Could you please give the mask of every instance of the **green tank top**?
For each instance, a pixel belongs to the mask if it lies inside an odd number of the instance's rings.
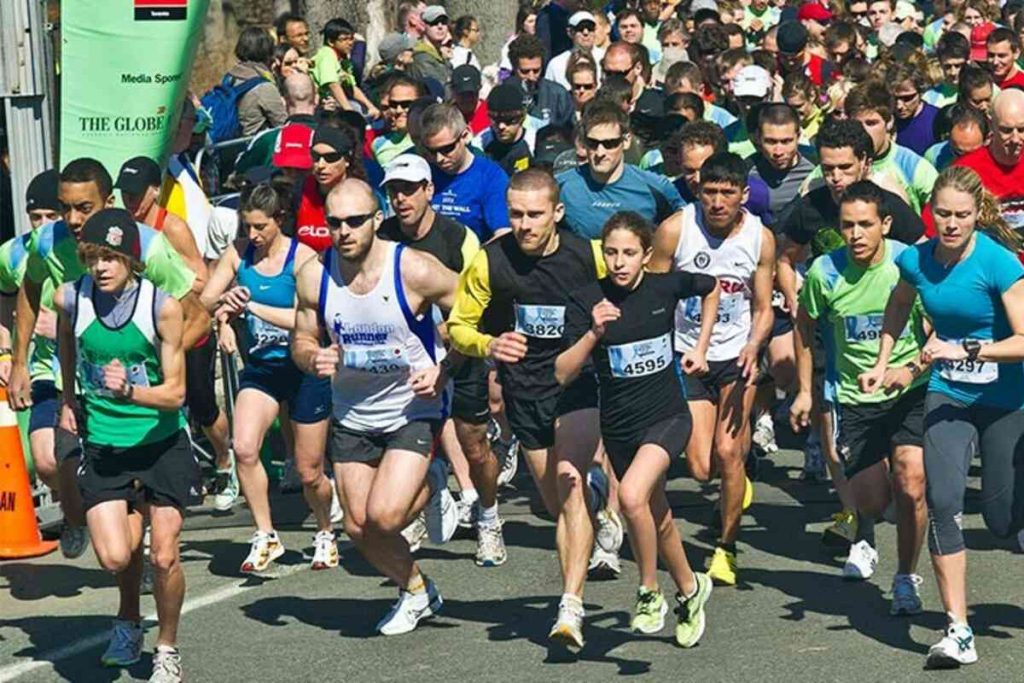
[[[185,422],[182,410],[166,411],[136,405],[113,396],[103,386],[103,367],[117,358],[125,366],[131,383],[144,388],[162,383],[159,349],[161,343],[156,328],[154,309],[155,288],[147,279],[140,280],[132,316],[118,328],[107,327],[97,315],[93,302],[93,280],[86,274],[76,284],[75,332],[77,353],[77,379],[82,392],[86,421],[86,441],[90,444],[123,448],[135,447],[165,439],[184,427]]]

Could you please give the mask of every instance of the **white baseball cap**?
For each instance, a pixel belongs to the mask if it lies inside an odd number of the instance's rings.
[[[418,155],[410,153],[406,153],[398,156],[385,167],[385,175],[381,185],[397,180],[415,183],[430,181],[432,177],[429,165],[425,159]]]
[[[734,95],[738,97],[744,96],[761,97],[766,97],[771,90],[772,80],[768,71],[759,65],[749,65],[742,68],[733,79],[732,83]]]
[[[568,25],[573,28],[577,27],[581,22],[586,21],[596,24],[596,18],[590,11],[578,11],[571,15],[568,21]]]

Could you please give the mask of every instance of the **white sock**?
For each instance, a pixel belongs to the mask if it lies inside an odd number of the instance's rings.
[[[479,500],[479,495],[475,488],[466,488],[461,491],[459,500],[465,504],[472,504]]]
[[[489,507],[480,506],[478,522],[478,527],[492,528],[498,524],[498,506],[496,501],[493,506]]]

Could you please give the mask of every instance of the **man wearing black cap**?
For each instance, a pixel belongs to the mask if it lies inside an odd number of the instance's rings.
[[[302,183],[297,185],[295,236],[298,241],[321,253],[332,245],[324,209],[324,202],[329,190],[348,177],[351,168],[356,161],[357,141],[349,129],[322,124],[315,130],[311,144],[312,172]]]
[[[807,29],[798,21],[791,20],[780,23],[777,32],[778,59],[780,70],[783,75],[794,72],[801,72],[808,76],[816,86],[821,87],[831,83],[833,68],[832,64],[821,57],[806,50],[808,39]]]
[[[153,661],[153,681],[181,681],[181,662],[175,641],[186,586],[178,549],[185,507],[198,501],[200,471],[192,452],[181,407],[185,397],[184,322],[182,306],[174,297],[140,276],[144,269],[140,226],[127,210],[104,208],[91,216],[80,230],[77,250],[87,267],[80,279],[61,285],[53,296],[59,319],[59,349],[64,386],[78,386],[82,396],[65,391],[59,421],[63,428],[83,435],[83,460],[77,476],[99,565],[116,575],[120,600],[108,647],[100,659],[107,666],[127,667],[139,661],[144,640],[139,601],[143,557],[141,549],[143,514],[151,523],[151,549],[159,630]],[[88,429],[78,430],[83,419]]]
[[[472,134],[477,135],[487,129],[490,124],[487,103],[479,97],[482,85],[480,71],[471,65],[461,65],[453,71],[451,82],[452,101],[463,115]]]
[[[194,273],[193,292],[200,295],[207,279],[207,270],[188,225],[181,219],[158,204],[163,174],[156,162],[144,155],[127,160],[121,167],[114,188],[120,190],[123,204],[136,220],[162,233]],[[217,509],[228,510],[237,497],[238,488],[230,453],[227,417],[217,404],[214,383],[215,341],[208,335],[186,353],[187,377],[187,404],[191,416],[204,432],[216,454],[218,475],[215,492]]]
[[[53,367],[57,324],[52,304],[53,294],[52,282],[43,287],[40,314],[34,332],[30,362],[32,407],[29,422],[29,444],[37,475],[55,493],[59,494],[64,520],[60,541],[61,552],[70,559],[79,557],[88,546],[89,541],[75,474],[79,464],[79,451],[72,440],[62,439],[60,450],[55,448],[55,429],[60,398],[60,384]],[[0,294],[4,295],[3,305],[14,304],[8,297],[15,297],[24,277],[29,247],[41,225],[60,219],[60,204],[58,196],[59,172],[50,169],[32,178],[26,193],[26,206],[32,230],[0,246]],[[7,328],[0,324],[0,384],[6,385],[11,367],[11,336]]]
[[[492,90],[487,98],[490,127],[477,136],[474,142],[492,160],[497,163],[510,176],[529,167],[533,156],[536,132],[541,126],[536,125],[533,118],[528,116],[524,99],[524,94],[520,88],[511,84],[502,84]]]

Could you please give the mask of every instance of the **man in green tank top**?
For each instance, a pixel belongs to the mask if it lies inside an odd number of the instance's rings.
[[[116,574],[121,600],[108,647],[101,660],[106,666],[129,666],[140,659],[143,640],[139,600],[142,571],[142,533],[144,513],[149,519],[159,631],[153,662],[155,680],[181,681],[180,657],[176,645],[178,623],[184,596],[184,578],[179,555],[179,543],[185,507],[199,501],[199,466],[192,453],[181,408],[185,397],[185,366],[182,340],[184,321],[181,302],[142,277],[140,228],[128,211],[107,208],[92,215],[83,225],[76,254],[87,270],[76,282],[63,284],[53,295],[59,318],[58,333],[61,370],[65,387],[79,385],[81,396],[65,391],[60,413],[61,427],[82,437],[83,455],[78,477],[89,530],[101,567]]]

